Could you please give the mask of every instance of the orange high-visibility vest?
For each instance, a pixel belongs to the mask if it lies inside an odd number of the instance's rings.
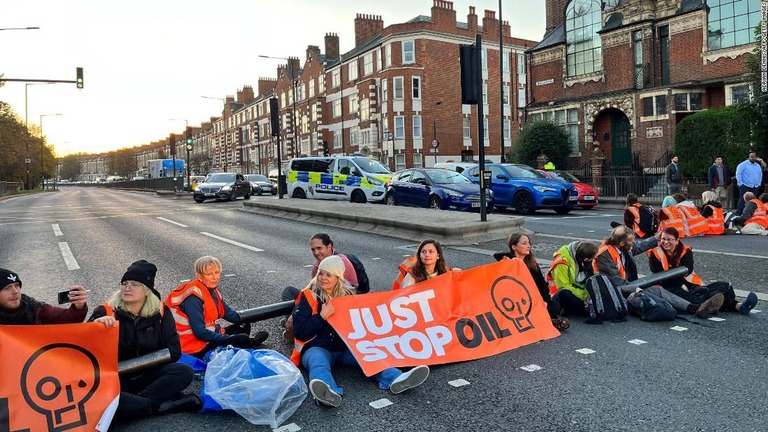
[[[402,288],[402,284],[406,275],[410,273],[412,274],[412,268],[416,265],[417,261],[416,256],[411,256],[405,259],[398,267],[399,273],[394,281],[392,286],[392,290],[397,290]]]
[[[660,213],[663,213],[666,217],[663,221],[660,217],[659,231],[662,231],[668,227],[675,228],[678,232],[680,238],[685,238],[685,230],[684,215],[676,206],[668,206],[660,209]]]
[[[315,295],[310,288],[305,288],[300,292],[295,301],[295,305],[298,305],[302,297],[305,297],[311,308],[312,315],[318,314],[318,302]],[[314,337],[307,341],[302,341],[295,337],[294,338],[294,348],[290,357],[292,362],[298,367],[300,364],[300,358],[301,352],[306,344],[310,342],[314,339]]]
[[[553,269],[558,265],[564,264],[565,265],[570,264],[563,258],[561,254],[556,254],[554,259],[549,268],[546,274],[545,279],[548,284],[550,295],[554,295],[558,290],[558,288],[555,283],[552,273]]]
[[[648,251],[647,253],[649,257],[654,256],[659,260],[662,265],[664,271],[670,270],[670,265],[665,252],[660,245],[655,248]],[[693,271],[684,277],[685,280],[691,283],[699,286],[704,284],[703,280]],[[687,253],[692,253],[690,246],[685,245],[681,256]]]
[[[754,199],[750,201],[756,204],[756,208],[751,218],[746,221],[745,225],[751,223],[755,223],[762,226],[768,230],[768,208],[758,199]]]
[[[724,217],[724,213],[722,208],[718,207],[708,204],[707,206],[712,210],[712,214],[707,218],[707,230],[706,235],[719,235],[724,234],[725,230],[724,223],[725,225]]]
[[[641,204],[639,203],[635,203],[625,208],[633,214],[634,218],[633,226],[631,227],[636,234],[640,238],[644,238],[648,235],[654,233],[646,233],[641,229],[639,224],[640,220],[640,211],[639,211]]]
[[[598,251],[597,257],[598,257],[607,250],[612,260],[617,266],[619,274],[622,278],[626,280],[626,274],[624,266],[621,259],[621,254],[618,249],[614,246],[607,245],[604,243],[602,243]],[[593,262],[593,269],[596,275],[599,273],[597,262],[597,258]]]
[[[678,204],[676,207],[683,213],[686,236],[692,236],[704,234],[707,230],[707,224],[706,220],[695,207],[687,206]]]
[[[223,300],[218,290],[214,289],[213,291],[217,297],[218,303],[214,302],[211,291],[196,279],[193,281],[180,285],[171,292],[166,300],[166,304],[170,309],[174,317],[177,331],[179,335],[182,352],[189,354],[194,354],[200,352],[207,344],[207,342],[199,339],[194,335],[187,316],[179,307],[184,300],[191,296],[195,296],[202,300],[203,304],[203,316],[205,324],[205,328],[213,332],[217,332],[216,327],[216,321],[224,316]],[[217,333],[224,334],[224,328],[220,328]]]

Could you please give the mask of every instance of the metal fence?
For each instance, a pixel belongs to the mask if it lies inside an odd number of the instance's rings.
[[[582,178],[582,181],[591,185],[595,188],[600,199],[615,200],[624,200],[629,193],[635,193],[642,201],[651,202],[661,202],[665,196],[669,195],[664,175],[648,174],[650,175],[604,176],[593,178]],[[683,178],[681,182],[681,192],[685,194],[697,205],[701,204],[701,193],[710,189],[707,178],[693,178]],[[732,187],[728,192],[727,203],[731,202],[734,196],[738,196],[738,190]]]
[[[184,184],[184,178],[179,177],[174,180],[173,178],[163,178],[125,181],[113,182],[108,182],[81,184],[76,184],[79,186],[93,186],[111,188],[138,189],[143,190],[172,190],[182,191]]]
[[[23,188],[23,183],[19,182],[6,182],[0,181],[0,195],[4,195],[18,192],[20,190]]]

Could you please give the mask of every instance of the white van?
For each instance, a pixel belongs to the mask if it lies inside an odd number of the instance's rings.
[[[288,195],[293,198],[306,198],[340,200],[347,200],[360,203],[383,201],[386,191],[386,182],[390,180],[392,175],[391,171],[377,160],[362,156],[337,156],[321,157],[299,157],[291,160],[287,176],[287,185]]]

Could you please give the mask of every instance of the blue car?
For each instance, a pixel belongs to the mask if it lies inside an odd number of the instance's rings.
[[[568,214],[578,202],[578,193],[572,184],[562,180],[548,178],[527,165],[519,164],[486,164],[485,169],[491,171],[491,187],[495,196],[495,206],[500,209],[513,208],[519,213],[529,215],[540,209],[552,209],[559,214]],[[479,165],[465,170],[462,174],[475,183],[480,183]]]
[[[394,174],[388,183],[385,201],[387,205],[398,205],[463,211],[480,209],[480,190],[479,185],[475,184],[458,172],[441,169],[433,169],[415,168],[400,171]],[[489,212],[493,207],[493,193],[489,190],[486,196],[486,205]]]

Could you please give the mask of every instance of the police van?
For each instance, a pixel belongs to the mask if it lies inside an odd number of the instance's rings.
[[[352,156],[308,157],[295,158],[291,160],[287,178],[288,195],[293,198],[305,198],[339,200],[346,200],[359,203],[383,201],[386,191],[385,183],[391,179],[392,174],[390,170],[378,161],[364,156]]]

